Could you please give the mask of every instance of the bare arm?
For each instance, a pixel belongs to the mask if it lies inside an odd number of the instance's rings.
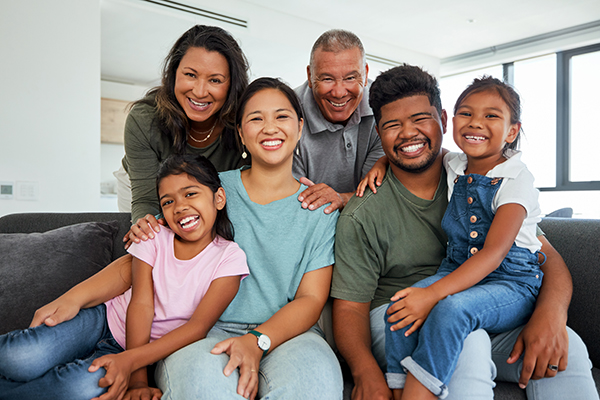
[[[371,350],[370,309],[370,303],[361,303],[338,299],[334,299],[333,306],[333,328],[334,338],[339,351],[350,367],[355,385],[352,394],[352,400],[388,400],[393,397],[388,387],[383,374],[374,357]]]
[[[93,307],[102,303],[126,291],[131,285],[131,255],[124,255],[91,277],[77,285],[55,300],[37,310],[29,327],[34,327],[43,324],[50,326],[54,326],[60,323],[71,319],[78,313],[80,309]]]
[[[570,273],[563,259],[544,236],[539,236],[542,246],[541,250],[546,256],[546,261],[541,268],[544,275],[537,301],[533,314],[519,336],[508,360],[509,363],[515,363],[523,354],[523,365],[519,383],[520,387],[525,387],[530,379],[538,379],[555,376],[557,372],[547,369],[548,364],[559,365],[559,371],[565,370],[568,362],[568,335],[566,330],[567,314],[572,294],[572,282]]]
[[[260,332],[267,335],[271,340],[270,352],[281,344],[298,335],[305,332],[316,323],[328,297],[331,280],[332,267],[328,266],[304,274],[294,299],[279,310],[268,320],[255,329]],[[217,344],[211,352],[215,354],[226,353],[231,357],[223,372],[227,377],[238,367],[240,374],[238,385],[238,394],[251,399],[255,398],[258,387],[258,375],[259,365],[263,352],[258,348],[256,337],[250,334],[228,339]]]

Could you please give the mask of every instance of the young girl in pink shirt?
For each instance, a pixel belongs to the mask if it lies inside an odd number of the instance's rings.
[[[225,208],[226,198],[215,167],[203,156],[177,155],[165,160],[158,172],[157,189],[163,216],[170,229],[161,229],[154,240],[132,245],[128,250],[132,255],[132,287],[123,294],[95,307],[82,309],[76,317],[55,326],[44,325],[0,335],[0,391],[2,399],[22,399],[42,397],[46,399],[119,399],[129,390],[127,397],[135,397],[148,388],[146,367],[191,343],[203,339],[237,293],[241,279],[248,274],[245,254],[233,241],[233,229]]]

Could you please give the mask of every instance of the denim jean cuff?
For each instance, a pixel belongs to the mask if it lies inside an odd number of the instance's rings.
[[[385,375],[388,386],[391,389],[403,389],[405,385],[406,378],[406,374],[400,373],[391,373],[389,372],[385,374]]]
[[[428,372],[419,365],[409,356],[401,361],[401,365],[413,375],[419,382],[440,399],[445,399],[448,395],[448,389],[446,385]]]

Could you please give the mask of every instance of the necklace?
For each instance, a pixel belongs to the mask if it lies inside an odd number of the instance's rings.
[[[202,135],[208,133],[208,135],[203,139],[198,140],[192,136],[190,132],[188,132],[188,136],[195,142],[198,143],[202,143],[208,140],[211,136],[216,126],[217,122],[217,120],[215,120],[215,122],[211,128],[207,131],[201,132],[203,131],[197,131],[193,128],[190,128],[190,130],[198,134]]]

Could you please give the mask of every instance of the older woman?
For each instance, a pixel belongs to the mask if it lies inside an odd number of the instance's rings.
[[[146,96],[134,103],[126,121],[124,136],[125,142],[125,156],[122,162],[123,168],[116,173],[119,183],[119,207],[121,211],[131,211],[133,222],[147,214],[159,213],[155,184],[155,177],[160,163],[172,153],[192,153],[204,155],[214,164],[218,171],[223,171],[238,168],[245,163],[235,129],[235,114],[240,96],[248,84],[247,72],[248,66],[246,59],[235,39],[227,32],[219,27],[196,25],[184,33],[174,44],[164,62],[161,85],[150,90]]]

